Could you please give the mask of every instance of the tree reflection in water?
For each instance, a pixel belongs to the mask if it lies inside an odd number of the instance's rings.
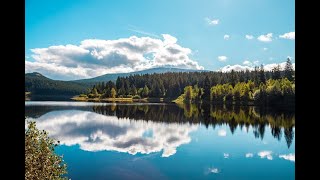
[[[162,122],[170,123],[174,122],[177,123],[204,124],[208,128],[213,126],[214,130],[216,126],[225,124],[228,125],[232,134],[235,132],[238,127],[242,129],[245,126],[247,133],[250,126],[253,128],[254,137],[263,140],[266,126],[270,126],[272,136],[280,141],[283,130],[288,149],[292,143],[294,135],[293,129],[295,125],[295,113],[291,110],[283,110],[279,111],[272,109],[262,109],[258,107],[246,106],[215,106],[208,104],[196,105],[198,104],[187,104],[179,105],[169,104],[163,105],[141,104],[139,105],[117,105],[93,106],[92,110],[97,113],[105,115],[114,115],[120,118],[127,118],[131,120],[140,120]]]

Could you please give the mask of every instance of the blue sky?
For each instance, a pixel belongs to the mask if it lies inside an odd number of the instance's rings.
[[[164,0],[160,1],[140,0],[132,1],[128,0],[110,1],[98,0],[94,1],[32,0],[26,0],[26,22],[25,26],[26,40],[26,72],[38,71],[51,78],[68,80],[72,79],[87,78],[107,73],[126,72],[145,69],[160,66],[172,66],[182,68],[217,70],[223,70],[251,68],[255,65],[264,64],[268,69],[276,63],[283,63],[289,55],[295,63],[295,5],[293,0],[188,0]],[[248,40],[245,35],[254,36]],[[147,36],[151,39],[142,39]]]

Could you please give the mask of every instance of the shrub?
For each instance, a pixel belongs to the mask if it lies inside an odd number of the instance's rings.
[[[68,178],[62,176],[67,173],[67,165],[63,161],[62,156],[56,155],[54,152],[54,147],[58,145],[54,141],[54,140],[49,137],[47,132],[43,130],[41,131],[36,128],[36,122],[28,122],[28,127],[25,132],[25,179],[28,180],[52,179],[57,180],[62,180]]]
[[[142,98],[138,95],[136,95],[132,97],[134,98],[132,99],[140,99]]]

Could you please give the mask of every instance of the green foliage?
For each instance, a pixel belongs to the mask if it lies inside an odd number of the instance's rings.
[[[281,72],[280,65],[278,65],[272,69],[272,79],[279,80],[277,79],[281,79],[281,75],[280,70]]]
[[[247,83],[243,82],[237,82],[233,88],[231,84],[225,83],[227,84],[218,84],[212,87],[210,91],[211,93],[211,102],[214,104],[238,104],[247,105],[251,104],[262,105],[294,105],[295,101],[295,87],[294,83],[285,78],[277,80],[270,79],[265,83],[261,82],[259,86],[256,86],[250,79]],[[193,98],[192,94],[190,93],[192,90],[192,86],[187,86],[185,89],[184,96],[179,97],[187,101]]]
[[[122,77],[118,77],[115,83],[111,81],[98,83],[90,89],[88,96],[95,97],[99,97],[99,93],[103,98],[107,97],[111,97],[111,89],[114,88],[118,97],[128,97],[138,95],[143,98],[153,97],[156,98],[160,98],[164,97],[170,99],[175,99],[184,94],[181,98],[185,101],[200,102],[211,102],[219,104],[224,103],[252,104],[254,92],[259,89],[260,83],[267,84],[268,80],[273,77],[283,78],[284,72],[279,71],[277,70],[275,74],[273,71],[264,71],[263,65],[260,67],[255,67],[255,71],[209,72],[169,72],[161,74],[138,74]],[[216,88],[211,88],[213,84]],[[190,86],[188,90],[184,88]]]
[[[54,80],[48,78],[38,73],[28,73],[26,74],[25,75],[25,91],[27,92],[31,92],[30,97],[32,99],[43,100],[41,99],[47,100],[46,97],[49,98],[55,97],[58,98],[62,98],[67,99],[79,94],[84,93],[86,93],[87,89],[87,88],[91,87],[88,85],[70,81],[66,81]]]
[[[206,76],[204,81],[204,85],[203,89],[204,87],[204,92],[202,96],[202,100],[204,101],[208,101],[212,100],[210,98],[210,92],[211,82],[209,78],[209,76]]]
[[[144,97],[148,97],[149,93],[149,89],[148,86],[145,85],[142,91],[142,96]]]
[[[117,94],[116,95],[116,91],[113,87],[111,90],[111,95],[110,96],[111,98],[115,98]]]
[[[63,161],[62,156],[56,155],[53,148],[57,145],[54,140],[49,137],[47,131],[41,131],[36,128],[36,122],[28,122],[28,127],[25,133],[25,180],[41,180],[45,179],[56,180],[60,180],[67,179],[67,177],[62,176],[67,173],[67,164]]]
[[[294,72],[292,64],[290,58],[287,58],[287,62],[286,63],[284,72],[285,76],[285,79],[286,77],[289,81],[293,81],[294,79]]]
[[[135,99],[140,99],[142,98],[138,95],[136,95],[131,98]]]

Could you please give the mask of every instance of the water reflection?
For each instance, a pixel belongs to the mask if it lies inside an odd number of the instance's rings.
[[[99,151],[106,150],[110,151],[126,152],[133,155],[137,153],[146,154],[162,151],[162,157],[168,157],[176,153],[178,147],[191,141],[189,134],[192,131],[197,129],[197,125],[191,124],[182,124],[174,123],[168,124],[163,122],[143,121],[132,121],[128,119],[118,118],[115,116],[106,116],[92,112],[75,110],[65,110],[59,111],[50,112],[38,118],[37,123],[38,128],[47,130],[53,138],[60,140],[61,144],[64,144],[68,146],[75,145],[80,145],[80,149],[88,151]]]
[[[36,119],[39,128],[47,130],[51,136],[61,141],[61,143],[68,146],[75,145],[79,145],[81,149],[88,151],[98,151],[107,150],[137,154],[135,153],[148,154],[154,152],[162,152],[162,157],[168,157],[176,153],[178,147],[191,141],[190,132],[195,131],[201,123],[207,128],[214,128],[226,124],[233,135],[237,128],[248,132],[249,128],[253,128],[253,137],[263,140],[266,127],[270,127],[272,136],[280,141],[284,135],[288,148],[291,146],[294,135],[295,117],[294,112],[280,112],[252,107],[238,107],[200,106],[192,104],[180,105],[180,106],[169,104],[156,105],[142,104],[121,105],[113,104],[86,104],[86,106],[79,104],[74,105],[69,103],[68,106],[56,104],[47,106],[41,106],[41,103],[36,105],[30,104],[26,104],[25,108],[27,119]],[[226,136],[226,129],[219,129],[218,136]],[[272,155],[262,152],[261,157],[272,158]],[[281,158],[288,159],[292,159],[291,155],[282,155]],[[253,157],[250,153],[245,157]]]
[[[181,106],[171,105],[154,106],[146,105],[118,106],[114,105],[108,106],[94,106],[93,111],[100,114],[107,115],[113,115],[119,118],[126,118],[134,120],[140,120],[171,123],[173,122],[182,124],[186,123],[193,124],[204,124],[208,129],[211,125],[213,129],[224,124],[228,125],[232,134],[235,132],[238,127],[242,130],[244,127],[248,133],[249,126],[253,128],[254,137],[263,140],[265,133],[266,126],[270,126],[272,136],[280,141],[283,133],[287,144],[288,148],[291,146],[294,135],[293,129],[295,125],[295,116],[294,112],[284,111],[279,112],[272,109],[267,110],[265,109],[260,109],[256,107],[242,107],[236,106],[232,107],[220,106],[205,106],[201,107],[194,104],[179,105]],[[225,136],[225,131],[221,130],[219,132],[219,136]]]

